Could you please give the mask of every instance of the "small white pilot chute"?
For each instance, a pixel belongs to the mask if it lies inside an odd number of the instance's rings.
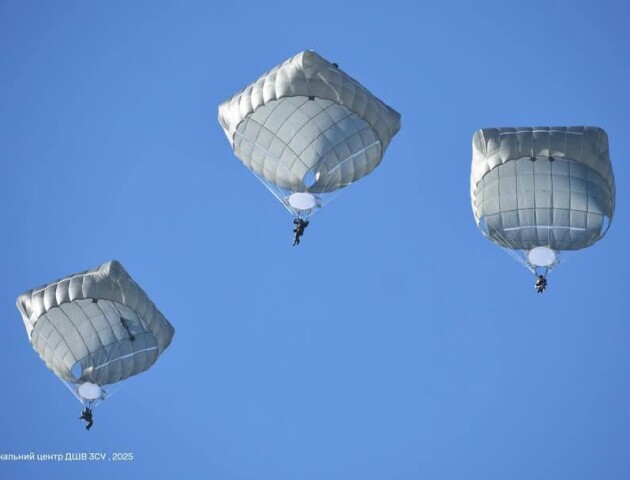
[[[90,382],[86,382],[79,385],[77,391],[80,398],[84,401],[90,403],[102,398],[105,394],[99,385]]]
[[[298,212],[308,212],[314,209],[318,206],[317,202],[317,198],[312,194],[307,192],[298,192],[291,194],[288,198],[288,202],[291,208]]]
[[[527,255],[528,263],[534,267],[543,267],[548,268],[554,266],[556,260],[556,256],[555,251],[548,247],[535,247],[529,251]]]

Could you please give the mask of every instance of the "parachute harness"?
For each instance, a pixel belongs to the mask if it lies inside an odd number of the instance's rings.
[[[544,273],[545,274],[540,274],[536,271],[535,270],[534,274],[536,277],[535,286],[536,291],[537,289],[537,293],[543,293],[548,285],[547,276],[550,267],[546,267]]]

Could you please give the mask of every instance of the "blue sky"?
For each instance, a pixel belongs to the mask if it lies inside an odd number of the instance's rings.
[[[624,1],[494,2],[176,2],[158,1],[58,2],[3,0],[0,4],[0,205],[2,268],[0,279],[0,358],[4,370],[0,412],[0,453],[134,452],[133,462],[0,462],[0,479],[148,477],[209,478],[224,480],[345,479],[626,479],[630,477],[629,275],[630,95],[630,4]],[[299,248],[291,248],[291,217],[233,155],[216,118],[219,103],[283,60],[308,47],[334,62],[402,114],[402,129],[392,142],[381,165],[314,217]],[[469,184],[472,133],[479,127],[594,124],[607,130],[618,190],[616,215],[608,235],[594,247],[572,254],[551,276],[548,293],[535,295],[529,273],[477,232],[470,207]],[[175,340],[151,371],[133,378],[95,413],[95,427],[87,434],[77,418],[81,407],[32,350],[14,301],[20,292],[114,258],[120,260],[176,328]]]

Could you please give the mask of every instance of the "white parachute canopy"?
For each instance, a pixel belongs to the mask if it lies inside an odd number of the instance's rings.
[[[22,316],[30,342],[50,370],[63,381],[81,402],[90,402],[106,397],[106,391],[103,386],[115,384],[150,368],[171,342],[175,330],[145,293],[131,278],[119,262],[112,261],[90,270],[75,274],[33,290],[29,290],[18,297],[17,306]]]
[[[219,121],[236,155],[267,187],[291,213],[305,217],[330,200],[330,194],[358,180],[372,171],[379,164],[390,141],[400,128],[400,115],[381,101],[338,67],[312,51],[304,51],[287,60],[223,103],[219,107]]]
[[[518,255],[526,266],[533,271],[541,267],[549,269],[558,265],[558,256],[562,251],[583,249],[595,243],[605,235],[613,215],[615,203],[615,183],[609,156],[607,134],[599,127],[521,127],[482,129],[474,133],[471,177],[471,202],[476,222],[486,237],[496,244]]]

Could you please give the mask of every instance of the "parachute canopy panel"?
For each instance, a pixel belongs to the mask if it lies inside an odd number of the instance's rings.
[[[219,108],[219,121],[238,158],[265,182],[291,192],[327,193],[351,184],[369,173],[379,164],[390,141],[400,128],[400,115],[336,66],[312,51],[304,51],[271,70],[243,90],[221,104]]]
[[[495,243],[505,248],[528,251],[540,246],[556,251],[581,249],[592,245],[605,234],[613,214],[615,202],[615,184],[608,151],[608,139],[606,133],[599,127],[520,127],[483,129],[476,132],[473,138],[473,155],[471,175],[471,202],[476,221],[483,233]]]
[[[131,278],[119,262],[111,261],[94,269],[72,275],[52,283],[24,293],[17,298],[17,306],[22,316],[31,344],[52,371],[61,379],[73,383],[104,385],[120,381],[150,368],[169,345],[174,334],[174,328],[159,311],[147,295]]]

